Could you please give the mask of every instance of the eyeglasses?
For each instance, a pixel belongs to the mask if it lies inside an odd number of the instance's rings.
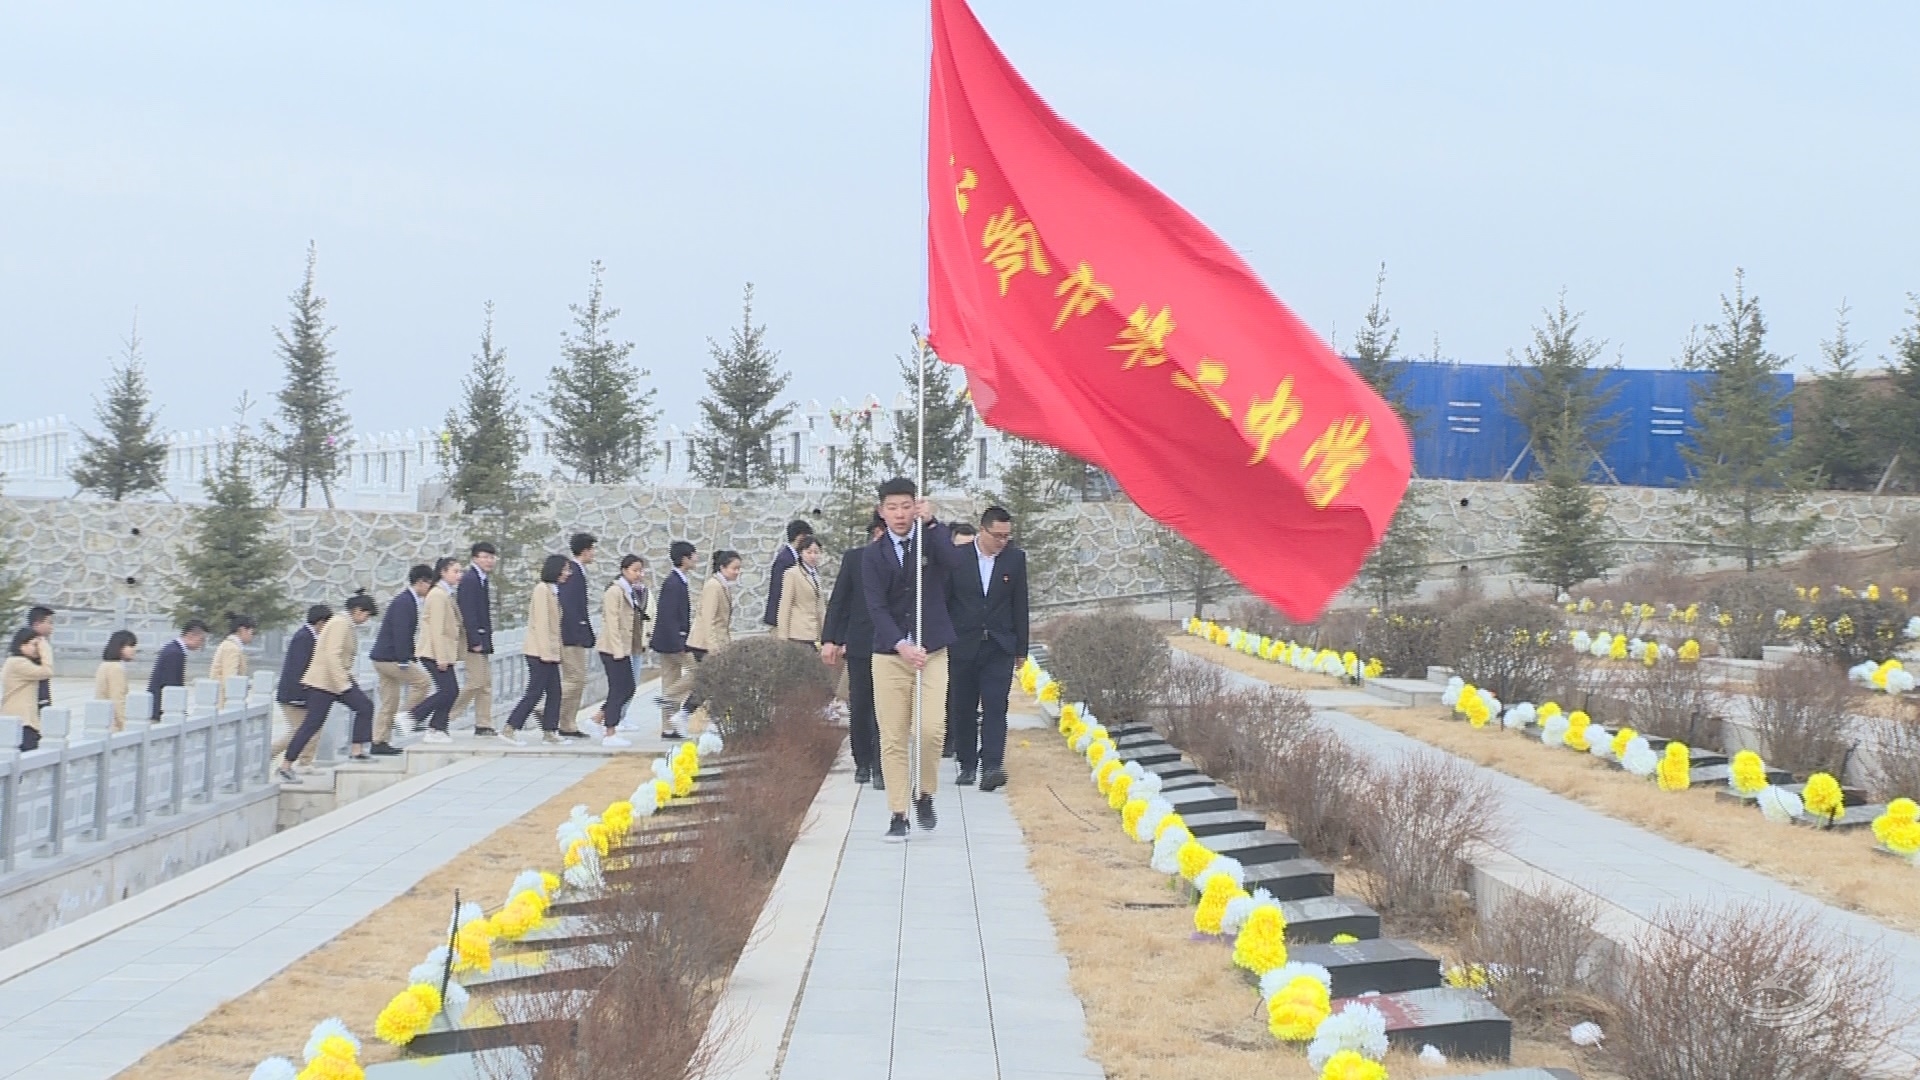
[[[987,530],[985,534],[999,541],[1008,541],[1011,537],[1011,530],[1003,531]]]

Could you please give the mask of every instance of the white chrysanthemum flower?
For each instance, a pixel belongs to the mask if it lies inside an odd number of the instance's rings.
[[[1516,730],[1525,728],[1533,723],[1537,715],[1537,708],[1530,702],[1521,702],[1507,708],[1502,718],[1503,727]]]
[[[1804,802],[1799,795],[1774,785],[1769,785],[1758,793],[1756,800],[1765,818],[1776,823],[1787,824],[1804,812]]]
[[[1344,1009],[1328,1016],[1317,1028],[1307,1051],[1309,1066],[1317,1071],[1322,1070],[1330,1058],[1342,1051],[1351,1051],[1376,1062],[1384,1058],[1388,1048],[1385,1017],[1376,1006],[1368,1004],[1348,1004]]]
[[[544,897],[546,893],[544,878],[539,871],[530,869],[520,872],[512,881],[506,895],[506,899],[509,903],[516,896],[523,892],[532,891]]]
[[[720,734],[713,726],[709,726],[699,737],[696,741],[696,753],[702,757],[718,754],[724,750],[724,742]]]
[[[1465,685],[1464,680],[1458,676],[1454,676],[1449,679],[1441,698],[1441,703],[1449,707],[1457,705]]]
[[[448,932],[451,933],[472,922],[485,918],[485,910],[476,902],[464,902],[459,907]]]
[[[1561,712],[1551,717],[1542,725],[1541,738],[1545,745],[1551,747],[1559,747],[1564,745],[1566,735],[1570,725],[1568,713]]]
[[[443,999],[443,1009],[450,1023],[456,1027],[460,1026],[470,1002],[470,993],[456,981],[449,981]]]
[[[1230,936],[1237,935],[1256,904],[1252,896],[1236,896],[1228,901],[1222,917],[1222,934]]]
[[[286,1058],[277,1056],[266,1059],[259,1063],[250,1075],[250,1080],[296,1080],[299,1070],[295,1063]]]
[[[653,758],[650,768],[654,779],[671,783],[674,778],[671,764],[665,756]]]
[[[1164,874],[1171,875],[1179,872],[1178,851],[1185,842],[1193,837],[1184,827],[1175,826],[1161,833],[1155,841],[1154,851],[1150,863],[1152,869]]]
[[[352,1034],[343,1021],[337,1017],[331,1017],[320,1022],[312,1030],[310,1037],[303,1050],[303,1059],[309,1064],[319,1056],[319,1048],[326,1039],[333,1037],[339,1037],[348,1041],[354,1048],[357,1055],[362,1046],[360,1040]]]
[[[1574,1025],[1570,1030],[1570,1039],[1576,1045],[1583,1047],[1592,1047],[1600,1045],[1604,1037],[1604,1032],[1598,1024],[1589,1021]]]
[[[1659,756],[1652,750],[1648,741],[1644,736],[1637,736],[1627,744],[1620,758],[1621,766],[1634,775],[1644,777],[1652,775],[1658,766]]]
[[[1629,640],[1628,653],[1629,658],[1635,660],[1643,659],[1648,644],[1637,636]]]
[[[637,787],[630,800],[636,818],[645,818],[653,816],[659,810],[658,790],[653,781],[648,781]]]
[[[1322,966],[1306,962],[1291,961],[1278,968],[1272,970],[1261,976],[1259,984],[1262,999],[1267,1001],[1295,979],[1301,977],[1311,977],[1331,990],[1331,974]]]
[[[1905,693],[1913,690],[1916,684],[1914,676],[1903,668],[1890,671],[1886,678],[1887,693]]]
[[[1158,774],[1145,771],[1143,768],[1142,773],[1136,781],[1132,789],[1134,797],[1146,798],[1151,799],[1160,795],[1164,786],[1164,782]]]
[[[1867,682],[1878,669],[1878,665],[1870,661],[1864,661],[1848,669],[1848,675],[1851,680],[1861,682]]]
[[[1442,1067],[1446,1065],[1449,1059],[1436,1047],[1431,1044],[1424,1044],[1418,1056],[1419,1060],[1425,1065],[1433,1067]]]
[[[449,951],[446,946],[439,946],[429,952],[424,960],[409,971],[408,984],[425,983],[437,986],[448,970],[447,960]]]
[[[1486,705],[1489,716],[1499,716],[1504,706],[1496,696],[1483,688],[1478,690],[1482,701]]]
[[[1920,616],[1912,616],[1908,621],[1903,632],[1905,637],[1909,639],[1920,639]]]
[[[1590,725],[1587,736],[1589,743],[1588,751],[1592,756],[1609,761],[1613,760],[1612,739],[1612,733],[1597,725]]]
[[[1164,806],[1156,806],[1153,800],[1149,800],[1149,805],[1136,824],[1133,835],[1134,840],[1145,843],[1152,841],[1159,825],[1172,810]]]
[[[1585,630],[1577,630],[1571,636],[1570,643],[1576,651],[1585,652],[1591,648],[1592,640]]]
[[[1216,855],[1195,877],[1193,882],[1196,889],[1204,893],[1208,881],[1215,876],[1225,876],[1238,885],[1244,884],[1245,870],[1241,863],[1231,857]]]

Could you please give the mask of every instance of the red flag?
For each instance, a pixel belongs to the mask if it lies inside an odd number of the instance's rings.
[[[1001,430],[1054,446],[1108,470],[1140,508],[1197,544],[1243,584],[1296,619],[1311,620],[1349,583],[1390,522],[1411,473],[1407,435],[1389,406],[1272,294],[1234,252],[1204,225],[1053,112],[1006,60],[963,0],[934,0],[928,167],[930,343],[941,359],[965,367],[972,396],[988,423]]]

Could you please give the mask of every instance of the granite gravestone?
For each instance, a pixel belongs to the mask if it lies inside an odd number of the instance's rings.
[[[1335,998],[1350,998],[1369,993],[1387,994],[1442,986],[1441,961],[1412,942],[1395,939],[1370,939],[1347,944],[1311,944],[1291,947],[1288,960],[1321,965],[1331,976],[1331,995]]]
[[[1416,1053],[1425,1045],[1432,1045],[1449,1057],[1505,1061],[1511,1057],[1512,1021],[1486,998],[1475,992],[1445,987],[1430,988],[1344,999],[1333,1003],[1334,1012],[1361,1003],[1378,1009],[1385,1017],[1389,1044]]]
[[[1281,902],[1279,906],[1287,925],[1288,942],[1310,943],[1329,943],[1335,936],[1347,935],[1364,940],[1378,938],[1380,933],[1380,917],[1374,910],[1355,898],[1337,895]]]

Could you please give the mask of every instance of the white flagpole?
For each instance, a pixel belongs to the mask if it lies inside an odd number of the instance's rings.
[[[914,331],[917,369],[916,408],[916,490],[921,498],[926,497],[924,461],[925,381],[926,349],[925,341],[916,327]],[[916,800],[921,794],[921,761],[924,711],[923,694],[925,677],[924,665],[915,672],[914,696],[910,748],[912,787]],[[922,646],[924,613],[924,568],[925,560],[923,523],[916,513],[913,530],[914,571],[914,628],[913,639],[916,646]]]

